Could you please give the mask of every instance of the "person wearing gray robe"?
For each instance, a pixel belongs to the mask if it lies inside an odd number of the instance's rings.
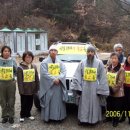
[[[49,120],[61,121],[61,120],[65,119],[66,115],[66,105],[67,97],[66,82],[65,77],[66,79],[66,72],[65,65],[56,57],[57,51],[56,45],[52,45],[49,50],[49,55],[46,59],[42,61],[40,68],[40,89],[39,93],[41,108],[41,119],[45,121],[45,122],[49,122]],[[48,69],[48,64],[51,64],[49,63],[54,64],[59,64],[60,72],[59,70],[59,75],[55,76],[50,74]]]
[[[79,97],[78,112],[78,119],[80,124],[84,123],[95,124],[102,120],[101,104],[103,100],[100,100],[106,98],[109,94],[109,89],[105,72],[104,66],[101,60],[97,59],[95,55],[95,49],[91,44],[87,49],[87,58],[81,61],[78,66],[73,77],[71,85],[71,90],[77,93],[78,97]],[[96,80],[94,81],[88,81],[84,79],[84,75],[85,71],[83,70],[86,68],[96,68],[97,71],[96,76]]]

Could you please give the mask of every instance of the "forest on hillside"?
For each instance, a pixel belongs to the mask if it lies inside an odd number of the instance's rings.
[[[0,0],[0,28],[7,27],[13,29],[17,27],[23,28],[41,28],[47,30],[49,38],[49,43],[60,40],[61,41],[79,41],[83,42],[90,41],[100,48],[104,50],[111,50],[114,43],[121,42],[126,48],[130,42],[130,0],[25,0]]]

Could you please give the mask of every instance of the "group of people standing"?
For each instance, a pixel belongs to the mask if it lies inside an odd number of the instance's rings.
[[[34,56],[33,56],[32,52],[27,52],[23,53],[22,60],[23,60],[17,68],[17,66],[15,61],[11,58],[11,50],[8,46],[4,46],[1,50],[0,67],[0,102],[2,109],[2,123],[6,123],[7,121],[10,123],[14,123],[14,107],[15,101],[16,81],[14,77],[16,76],[20,95],[21,101],[20,122],[24,122],[25,118],[32,120],[36,119],[31,115],[31,110],[33,103],[33,95],[39,91],[39,96],[41,108],[41,119],[48,123],[50,120],[61,121],[66,118],[66,103],[68,99],[67,95],[66,80],[66,69],[64,63],[57,58],[58,49],[56,45],[52,45],[49,49],[49,54],[47,58],[43,60],[40,66],[40,82],[36,66],[32,64]],[[96,49],[91,45],[87,47],[86,54],[86,58],[81,61],[78,66],[73,77],[70,87],[71,89],[76,95],[78,99],[78,116],[79,124],[96,124],[102,120],[102,107],[106,108],[106,117],[105,121],[111,121],[115,128],[118,124],[118,123],[124,121],[127,115],[130,123],[130,115],[129,117],[130,107],[129,105],[130,101],[130,53],[125,59],[123,52],[123,46],[120,44],[114,44],[114,52],[110,56],[106,69],[105,68],[102,62],[96,55]]]
[[[20,95],[21,102],[20,121],[21,122],[23,122],[25,118],[30,118],[28,119],[33,120],[36,119],[32,116],[31,115],[31,110],[33,103],[33,96],[39,89],[39,79],[37,69],[35,65],[33,64],[32,63],[34,57],[32,53],[33,52],[24,52],[22,58],[23,62],[22,60],[18,67],[15,61],[11,56],[11,51],[10,47],[6,46],[3,46],[1,50],[0,65],[0,103],[2,110],[2,123],[4,123],[8,122],[12,124],[14,123],[15,105],[15,101],[16,83],[16,79],[17,77],[17,81]]]
[[[122,44],[119,43],[114,45],[114,50],[111,54],[105,70],[103,63],[97,58],[96,57],[96,49],[92,46],[88,47],[87,52],[87,58],[81,61],[73,77],[71,88],[79,96],[79,100],[78,115],[79,124],[92,124],[92,125],[96,124],[100,121],[102,120],[102,108],[105,108],[105,118],[104,122],[108,122],[108,121],[112,122],[113,127],[114,127],[118,126],[119,122],[124,122],[127,116],[130,124],[130,105],[129,107],[130,99],[130,53],[125,59],[123,52],[123,48]]]
[[[114,51],[110,56],[110,60],[107,67],[108,82],[110,93],[108,97],[107,98],[107,108],[106,117],[106,121],[112,121],[113,126],[116,127],[120,121],[120,123],[124,121],[125,121],[126,117],[128,117],[129,123],[130,125],[130,105],[129,107],[130,99],[130,63],[130,54],[127,55],[127,57],[124,57],[123,52],[123,48],[122,44],[116,44],[114,47]],[[110,80],[110,76],[114,78],[112,78]]]

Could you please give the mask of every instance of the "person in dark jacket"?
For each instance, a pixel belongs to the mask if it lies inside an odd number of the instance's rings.
[[[124,119],[125,121],[125,118],[127,115],[129,122],[130,125],[130,104],[129,106],[130,102],[130,53],[129,53],[126,60],[124,64],[125,74],[125,80],[124,87],[125,101],[125,105],[124,118],[121,119],[123,120]]]
[[[16,76],[17,65],[15,61],[11,56],[11,48],[7,46],[3,46],[1,50],[0,65],[0,103],[2,110],[2,123],[4,123],[8,122],[12,124],[13,122],[14,124],[14,116],[15,112],[14,108],[15,104],[15,100],[16,84],[15,76]]]
[[[17,70],[17,79],[19,91],[21,99],[21,107],[20,118],[20,122],[24,122],[24,118],[30,118],[28,119],[33,120],[36,119],[32,116],[31,115],[31,111],[33,103],[33,95],[38,92],[39,86],[39,79],[37,69],[35,65],[33,64],[32,63],[32,62],[34,58],[33,53],[29,51],[28,52],[24,52],[22,58],[23,62],[21,62]]]
[[[115,128],[118,124],[119,123],[119,119],[121,118],[124,108],[124,89],[123,85],[125,78],[125,72],[119,61],[119,54],[115,52],[113,52],[110,57],[111,61],[111,63],[108,67],[107,72],[108,81],[110,92],[110,96],[108,96],[107,101],[107,110],[106,114],[107,120],[109,120],[111,121],[112,118],[112,123]]]

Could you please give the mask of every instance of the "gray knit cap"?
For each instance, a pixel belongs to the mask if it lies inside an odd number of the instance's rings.
[[[116,43],[118,44],[115,44],[113,48],[114,50],[114,51],[118,48],[122,48],[123,50],[123,45],[120,43]]]
[[[90,45],[87,47],[87,51],[89,51],[96,52],[96,48],[94,46]]]

